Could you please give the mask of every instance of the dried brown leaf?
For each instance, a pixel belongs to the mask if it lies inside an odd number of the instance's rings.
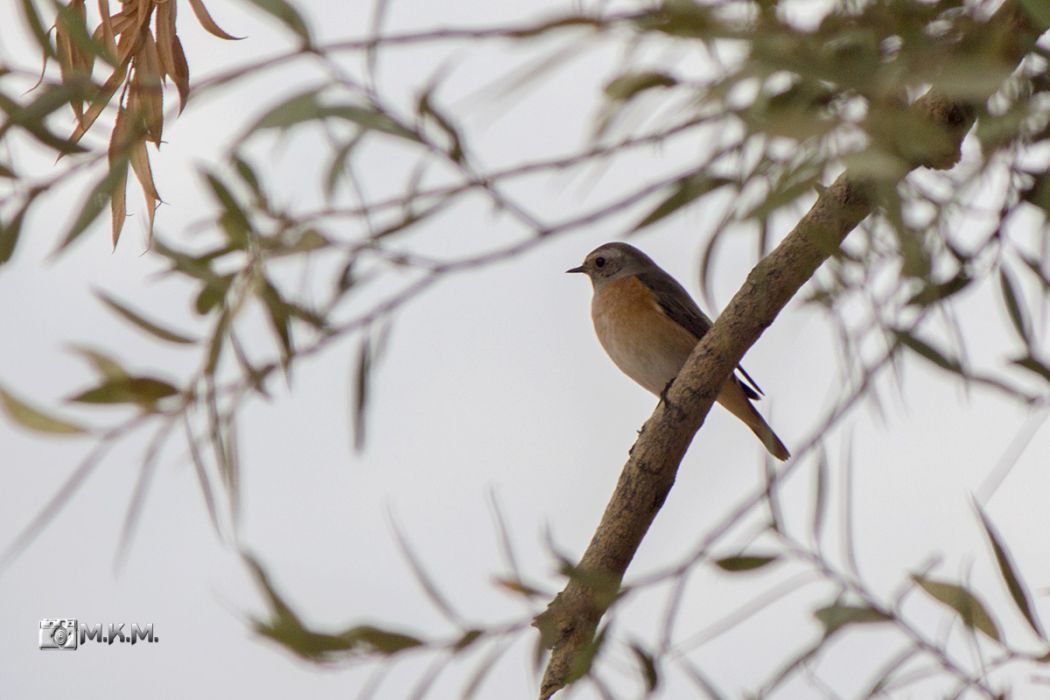
[[[102,42],[108,54],[109,61],[116,66],[118,52],[116,42],[116,38],[110,9],[108,0],[98,0],[98,6],[101,19],[98,31],[100,30]]]
[[[201,0],[189,0],[191,6],[199,22],[204,29],[210,33],[220,38],[230,40],[237,40],[241,38],[232,35],[224,31],[214,20]]]
[[[145,141],[139,141],[131,148],[131,166],[143,192],[147,209],[148,219],[148,236],[151,241],[152,237],[156,207],[161,198],[157,191],[151,168],[147,147]]]
[[[190,84],[188,63],[187,62],[180,39],[176,36],[174,39],[173,46],[175,65],[175,73],[171,76],[178,90],[180,101],[180,113],[184,109],[190,93]]]
[[[162,73],[161,61],[154,38],[147,31],[142,43],[142,47],[134,60],[134,74],[129,95],[129,108],[134,116],[139,120],[149,140],[159,147],[161,141],[163,126],[163,93],[161,85]]]
[[[70,142],[77,143],[91,127],[100,115],[125,78],[127,69],[126,65],[121,65],[114,71],[106,81],[82,119],[74,130],[70,137]]]
[[[127,167],[131,148],[137,137],[133,119],[128,119],[128,109],[121,108],[118,113],[111,136],[108,154],[110,170],[116,177],[110,201],[112,224],[112,243],[116,247],[126,216],[126,199]]]
[[[111,200],[112,236],[112,243],[115,249],[118,242],[119,238],[126,216],[126,190],[127,176],[126,165],[122,166],[123,172],[119,174],[118,179],[113,190]]]
[[[72,0],[67,7],[61,8],[55,24],[56,54],[59,64],[62,81],[67,87],[82,84],[89,76],[94,57],[86,53],[72,35],[75,22],[80,33],[87,34],[83,0]],[[79,123],[83,117],[83,101],[75,95],[68,101]]]

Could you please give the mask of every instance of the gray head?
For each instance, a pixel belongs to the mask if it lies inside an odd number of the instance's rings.
[[[620,278],[660,268],[646,254],[629,244],[618,242],[611,242],[598,247],[587,255],[583,264],[577,267],[567,270],[568,273],[585,273],[590,278],[595,289]]]

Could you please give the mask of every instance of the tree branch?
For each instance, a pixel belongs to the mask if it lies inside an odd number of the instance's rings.
[[[642,430],[630,454],[611,499],[581,561],[565,587],[534,621],[548,647],[553,649],[541,683],[540,698],[544,700],[586,673],[598,648],[594,635],[601,617],[617,596],[623,575],[673,485],[680,462],[731,371],[789,301],[829,256],[836,252],[847,235],[874,209],[876,187],[853,180],[847,172],[821,193],[816,202],[779,246],[759,263],[696,348]],[[955,101],[931,90],[908,109],[941,129],[946,137],[912,162],[911,167],[949,168],[958,162],[962,140],[975,121],[978,102]],[[987,29],[996,31],[1002,57],[1014,65],[1028,53],[1039,33],[1028,15],[1012,2],[1006,2],[987,23]]]

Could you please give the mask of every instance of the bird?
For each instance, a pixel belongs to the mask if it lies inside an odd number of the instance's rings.
[[[582,273],[588,275],[593,287],[591,315],[598,340],[612,360],[623,373],[652,393],[662,398],[699,341],[712,325],[711,319],[704,313],[680,284],[637,247],[621,242],[609,242],[591,251],[580,266],[569,269],[566,273]],[[721,389],[717,401],[752,430],[771,455],[782,461],[790,459],[790,452],[753,405],[764,393],[742,367],[737,365],[743,380],[734,371]]]

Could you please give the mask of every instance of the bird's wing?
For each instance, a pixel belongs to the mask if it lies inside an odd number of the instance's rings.
[[[712,322],[699,308],[685,289],[673,278],[661,270],[641,273],[636,276],[654,295],[662,310],[674,321],[694,335],[699,340],[711,328]],[[758,400],[763,395],[763,391],[744,369],[740,365],[736,366],[748,383],[737,379],[748,398]]]

